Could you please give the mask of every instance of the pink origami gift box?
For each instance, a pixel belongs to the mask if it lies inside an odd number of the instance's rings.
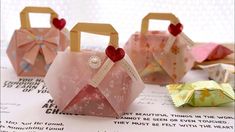
[[[78,23],[70,32],[71,50],[67,50],[64,52],[59,52],[51,66],[45,78],[45,83],[58,108],[63,112],[84,115],[99,116],[112,117],[119,117],[128,107],[131,104],[144,88],[144,84],[130,59],[123,49],[118,48],[118,35],[115,29],[111,25],[107,24]],[[90,50],[80,50],[80,35],[82,31],[95,34],[108,35],[110,36],[110,45],[106,48],[105,52]]]
[[[191,53],[190,46],[195,43],[185,35],[182,31],[183,27],[179,20],[173,14],[165,13],[150,13],[144,17],[142,21],[141,32],[137,32],[131,36],[125,45],[124,49],[128,55],[129,55],[141,77],[145,83],[150,83],[163,85],[166,84],[180,81],[187,72],[192,68],[195,61]],[[150,19],[170,20],[171,22],[168,28],[169,32],[165,31],[148,31],[149,18]]]
[[[192,53],[193,55],[196,60],[196,62],[201,63],[205,61],[210,61],[215,60],[222,59],[228,55],[232,54],[233,52],[233,51],[225,47],[225,46],[214,43],[201,43],[197,45],[192,48]]]
[[[58,20],[57,15],[52,9],[45,7],[25,7],[20,14],[21,20],[21,28],[15,31],[11,40],[9,46],[7,50],[7,54],[18,76],[45,76],[50,65],[53,61],[58,51],[62,51],[66,49],[69,43],[69,35],[67,29],[62,29],[65,25],[65,20]],[[53,24],[51,28],[31,28],[29,21],[29,12],[38,13],[51,13],[51,21]]]

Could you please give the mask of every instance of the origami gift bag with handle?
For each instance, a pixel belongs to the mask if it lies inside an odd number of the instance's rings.
[[[179,81],[192,67],[194,63],[194,59],[190,51],[190,45],[193,45],[193,42],[182,32],[183,26],[179,21],[177,17],[170,13],[150,13],[144,17],[142,21],[141,32],[137,32],[131,36],[125,45],[124,48],[126,52],[132,60],[136,68],[144,82],[149,83],[160,84],[162,85],[170,83]],[[168,28],[169,32],[165,31],[148,31],[149,21],[150,19],[169,20],[171,23]]]
[[[68,30],[64,28],[65,24],[65,20],[63,19],[59,20],[57,13],[50,8],[46,7],[25,7],[20,14],[21,24],[21,28],[15,31],[9,45],[7,50],[7,54],[18,76],[45,76],[46,73],[50,65],[53,61],[58,51],[62,51],[66,49],[69,44],[69,34]],[[46,28],[31,28],[29,18],[29,13],[46,13],[51,14],[50,21],[52,27]]]
[[[50,93],[59,109],[64,112],[76,114],[98,116],[117,117],[121,115],[140,93],[144,89],[144,84],[130,59],[123,49],[118,48],[118,34],[112,26],[108,24],[82,23],[77,23],[70,32],[70,38],[71,42],[70,49],[63,52],[59,52],[51,66],[45,78],[45,83]],[[109,45],[104,52],[92,50],[80,50],[80,42],[81,32],[85,32],[90,33],[110,36],[110,41]]]

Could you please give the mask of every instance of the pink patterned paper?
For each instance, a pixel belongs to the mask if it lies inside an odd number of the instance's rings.
[[[175,41],[169,52],[164,52],[164,48],[170,34],[164,31],[150,31],[143,35],[141,33],[137,32],[130,37],[126,44],[124,48],[126,52],[132,60],[136,68],[144,82],[148,83],[161,84],[166,84],[180,81],[185,74],[191,69],[194,63],[194,59],[191,53],[191,49],[189,47],[190,43],[180,36],[177,36]]]
[[[66,49],[69,43],[68,32],[65,28],[63,31],[61,31],[55,28],[32,28],[28,30],[24,29],[20,29],[15,31],[11,40],[9,46],[7,50],[7,54],[18,76],[45,76],[50,65],[53,61],[57,53],[57,51],[62,51]]]
[[[233,52],[233,51],[227,48],[222,45],[221,45],[214,43],[200,43],[200,44],[195,46],[195,47],[192,48],[192,53],[197,62],[199,63],[209,60],[207,61],[222,59],[228,55],[232,54]]]
[[[144,89],[144,84],[136,71],[138,79],[134,79],[127,73],[126,69],[122,67],[121,61],[116,62],[98,86],[94,87],[89,84],[92,78],[97,72],[100,68],[94,69],[89,64],[89,59],[94,56],[100,58],[102,65],[107,59],[106,53],[101,52],[88,50],[84,50],[79,52],[70,52],[72,51],[59,52],[51,66],[45,78],[45,83],[49,90],[49,92],[55,101],[56,104],[60,110],[67,113],[80,114],[85,115],[98,116],[117,117],[122,115],[122,114],[140,93]],[[134,68],[134,66],[131,61],[127,54],[123,59],[124,59],[128,62],[131,67]]]

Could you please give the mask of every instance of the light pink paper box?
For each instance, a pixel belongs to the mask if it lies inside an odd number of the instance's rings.
[[[192,48],[192,53],[194,57],[196,60],[196,62],[201,63],[205,61],[210,61],[215,60],[222,59],[228,55],[232,54],[233,52],[233,51],[229,49],[222,45],[214,43],[201,43],[197,45]]]
[[[122,114],[141,92],[144,88],[144,84],[130,59],[121,48],[114,49],[118,46],[118,35],[115,29],[110,24],[106,24],[79,23],[70,31],[71,41],[71,51],[67,50],[64,52],[59,52],[51,66],[45,78],[45,83],[58,108],[65,113],[71,113],[75,114],[96,116],[115,117],[121,116]],[[110,36],[110,46],[107,47],[105,52],[90,50],[80,50],[80,35],[83,31],[85,32]]]
[[[67,29],[60,30],[65,26],[65,21],[61,21],[62,23],[57,18],[58,15],[51,9],[46,7],[27,7],[22,10],[21,15],[21,28],[15,31],[9,45],[7,50],[7,54],[18,76],[45,76],[50,65],[53,61],[58,51],[62,51],[66,49],[69,43],[69,34]],[[28,12],[39,13],[51,13],[51,19],[55,25],[50,28],[31,28],[29,23],[29,19]],[[57,26],[61,23],[62,25]]]
[[[141,29],[141,32],[137,32],[131,36],[125,45],[124,48],[127,54],[129,55],[141,77],[145,83],[161,84],[162,85],[166,84],[180,81],[185,74],[191,69],[193,65],[195,60],[192,55],[190,51],[190,47],[193,43],[182,31],[183,27],[177,18],[173,14],[165,13],[150,13],[143,18]],[[171,22],[170,26],[168,27],[169,33],[166,31],[148,31],[149,18],[150,19],[170,20]]]

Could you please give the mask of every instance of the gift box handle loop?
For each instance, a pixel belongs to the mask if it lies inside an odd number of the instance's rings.
[[[146,15],[142,20],[141,29],[141,33],[143,34],[147,32],[149,27],[149,21],[150,19],[163,20],[167,20],[171,22],[171,23],[175,25],[180,22],[179,21],[179,20],[174,14],[170,13],[150,13]]]
[[[50,22],[51,26],[53,25],[52,22],[53,19],[58,17],[58,15],[55,11],[48,7],[26,7],[20,12],[21,28],[27,29],[31,28],[29,16],[29,13],[46,13],[51,14],[50,18]]]
[[[85,32],[95,34],[101,35],[110,36],[109,46],[110,44],[116,48],[118,47],[118,32],[114,29],[112,25],[108,24],[90,23],[77,23],[72,29],[70,32],[70,42],[71,42],[70,46],[70,50],[75,52],[79,52],[80,50],[81,36],[81,32]]]

